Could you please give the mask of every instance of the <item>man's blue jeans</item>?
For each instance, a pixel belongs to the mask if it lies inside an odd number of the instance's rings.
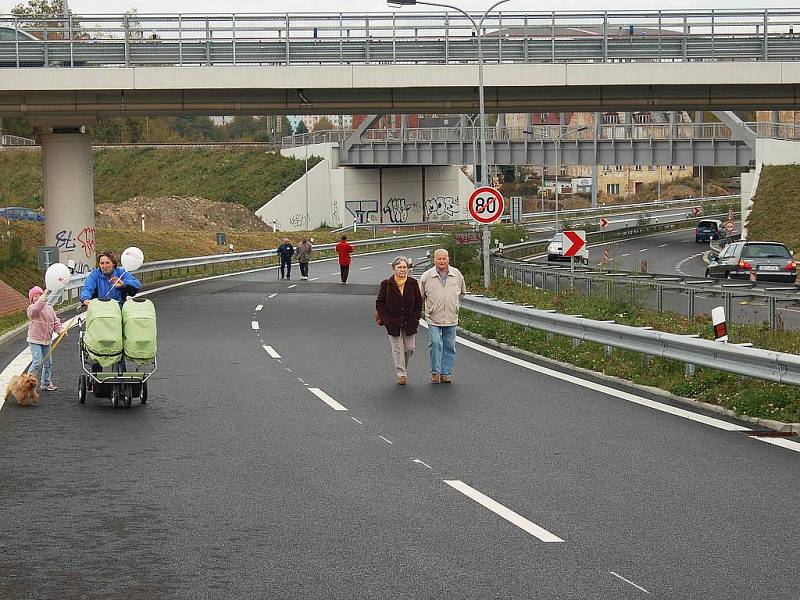
[[[429,323],[429,342],[431,369],[431,373],[439,373],[443,375],[451,376],[456,353],[455,343],[457,326],[437,326]]]
[[[32,361],[27,373],[34,374],[41,368],[40,385],[44,386],[52,383],[51,375],[52,363],[52,355],[48,356],[46,361],[42,364],[44,356],[50,351],[50,345],[42,345],[29,342],[29,346],[32,356]]]

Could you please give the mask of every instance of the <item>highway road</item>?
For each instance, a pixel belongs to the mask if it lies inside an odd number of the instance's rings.
[[[453,385],[428,384],[426,333],[422,329],[406,387],[396,386],[386,334],[373,321],[376,287],[396,252],[355,257],[350,285],[340,285],[335,262],[311,263],[312,281],[280,281],[271,269],[177,287],[154,295],[159,315],[159,371],[153,376],[148,405],[111,409],[106,399],[75,403],[78,362],[75,338],[57,353],[54,379],[63,389],[46,396],[38,408],[25,409],[6,403],[0,411],[0,512],[1,534],[0,598],[56,598],[476,598],[704,598],[797,598],[799,549],[795,539],[800,523],[800,443],[747,436],[740,423],[675,407],[658,398],[538,365],[467,342],[460,343]],[[0,368],[8,363],[25,345],[20,337],[0,348]]]

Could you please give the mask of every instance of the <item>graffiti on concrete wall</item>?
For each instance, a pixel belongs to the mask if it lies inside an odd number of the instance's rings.
[[[331,212],[333,224],[341,226],[343,225],[340,215],[339,210],[339,204],[336,200],[332,200],[332,210]]]
[[[460,215],[461,211],[460,205],[458,197],[446,196],[437,196],[426,199],[425,204],[425,213],[428,220],[446,220],[455,218]]]
[[[62,251],[70,251],[76,249],[76,244],[72,234],[72,230],[63,230],[56,233],[55,245]]]
[[[345,207],[356,220],[360,224],[377,222],[378,218],[378,200],[352,200],[345,202]]]
[[[84,227],[77,236],[78,243],[79,242],[84,253],[87,258],[94,258],[96,250],[95,228],[91,227]]]
[[[306,215],[302,214],[295,214],[290,218],[289,222],[291,226],[301,228],[305,228],[307,223],[307,219]]]
[[[383,207],[383,214],[388,216],[388,220],[392,223],[404,223],[408,222],[409,213],[419,212],[420,207],[418,203],[409,201],[405,198],[399,197],[390,197]]]

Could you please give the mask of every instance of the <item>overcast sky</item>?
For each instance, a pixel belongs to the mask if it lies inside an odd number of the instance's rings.
[[[139,13],[214,13],[248,12],[265,13],[285,12],[290,7],[291,12],[384,12],[388,10],[386,3],[375,0],[295,0],[290,3],[286,2],[245,0],[173,0],[167,3],[162,0],[69,0],[69,5],[74,14],[121,13],[135,7]],[[512,0],[502,6],[506,11],[533,12],[555,10],[613,10],[625,9],[652,10],[676,8],[728,8],[794,8],[800,12],[797,0],[663,0],[659,1],[613,0],[540,0],[533,2],[522,0]],[[491,0],[450,0],[453,4],[471,11],[483,11],[491,5]],[[6,14],[22,0],[0,0],[0,13]],[[401,10],[407,11],[414,9],[406,8]]]

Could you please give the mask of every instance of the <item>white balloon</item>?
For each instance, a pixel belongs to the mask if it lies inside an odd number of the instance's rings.
[[[141,267],[144,261],[144,255],[141,249],[137,247],[129,247],[122,252],[121,259],[121,263],[124,269],[129,272],[135,271]]]
[[[57,292],[63,289],[67,284],[70,281],[71,275],[69,268],[65,265],[61,263],[53,263],[47,270],[45,274],[45,284],[47,289],[53,292]]]

